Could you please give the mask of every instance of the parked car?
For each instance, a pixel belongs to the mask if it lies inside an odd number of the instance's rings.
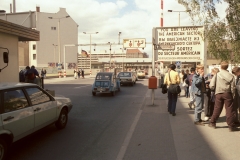
[[[97,74],[95,80],[92,87],[92,95],[95,96],[96,96],[97,93],[111,93],[113,97],[114,96],[116,91],[120,91],[120,86],[119,79],[113,74],[115,73],[109,72],[100,72],[98,73]]]
[[[136,82],[136,78],[132,72],[120,72],[117,77],[118,77],[120,81],[120,85],[126,84],[130,84],[132,87]]]
[[[72,108],[72,104],[70,98],[60,97],[55,97],[51,96],[48,92],[44,90],[35,84],[25,83],[0,83],[0,117],[1,115],[0,124],[0,158],[1,160],[6,157],[7,151],[11,144],[16,141],[50,124],[55,123],[55,125],[58,129],[62,129],[66,126],[68,119],[68,114]]]
[[[137,77],[140,78],[145,78],[145,71],[144,70],[140,70],[138,71],[137,72]]]

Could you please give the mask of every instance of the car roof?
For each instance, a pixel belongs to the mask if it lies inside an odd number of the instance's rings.
[[[132,73],[132,71],[125,71],[123,72],[118,72],[121,73]]]
[[[19,87],[34,86],[38,86],[35,84],[29,83],[25,83],[11,82],[4,82],[0,83],[0,90],[7,89],[15,88]]]
[[[114,73],[112,72],[101,72],[97,73],[97,75],[112,75]]]

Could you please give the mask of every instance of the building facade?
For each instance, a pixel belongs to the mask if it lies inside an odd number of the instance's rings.
[[[38,41],[39,39],[39,32],[35,30],[28,28],[12,23],[2,20],[0,20],[0,70],[0,83],[3,82],[18,82],[19,80],[19,47],[19,41]],[[9,64],[3,63],[3,55],[2,57],[3,52],[8,52],[9,58]]]
[[[54,67],[58,63],[63,64],[64,60],[64,46],[71,44],[78,44],[78,26],[77,24],[66,11],[66,9],[62,8],[56,13],[50,13],[40,12],[40,7],[36,7],[36,11],[23,12],[19,13],[8,13],[0,15],[0,19],[2,19],[14,23],[19,24],[28,28],[31,28],[40,31],[40,41],[32,41],[28,43],[29,49],[20,49],[21,59],[19,59],[20,62],[24,60],[29,59],[28,65],[34,65],[37,67]],[[77,63],[77,54],[78,50],[77,47],[65,47],[65,52],[66,50],[65,57],[66,65],[70,63]],[[25,65],[27,63],[19,63]],[[28,55],[25,53],[29,51]]]

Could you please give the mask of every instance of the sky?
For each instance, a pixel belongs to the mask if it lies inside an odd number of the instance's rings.
[[[118,44],[119,40],[118,32],[121,32],[120,41],[122,43],[124,39],[145,38],[147,43],[152,41],[152,31],[153,27],[160,27],[160,15],[161,11],[160,6],[160,0],[16,0],[16,11],[18,12],[35,11],[36,6],[40,6],[40,11],[43,12],[55,13],[59,11],[59,8],[66,8],[66,10],[76,23],[79,25],[78,30],[78,44],[89,44],[90,40],[89,35],[82,34],[85,32],[100,32],[97,34],[92,36],[92,43],[105,43],[109,42]],[[172,10],[185,11],[185,9],[182,5],[178,4],[177,0],[164,0],[164,7],[163,11],[164,17],[164,27],[174,26],[178,26],[178,12],[167,12],[167,10]],[[187,13],[181,11],[180,20],[181,26],[191,26],[192,24],[191,20]],[[8,14],[10,11],[10,4],[13,0],[0,0],[0,10],[5,10]],[[219,16],[223,18],[225,14],[226,3],[216,5]],[[151,56],[152,54],[152,45],[148,44],[144,50],[138,49],[147,53]],[[116,45],[112,45],[112,52],[121,52],[118,50],[124,46]],[[96,46],[96,52],[100,50],[109,50],[109,46],[100,47]],[[88,47],[83,47],[78,49],[90,50]]]

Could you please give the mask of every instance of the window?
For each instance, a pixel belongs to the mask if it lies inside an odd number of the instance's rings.
[[[33,60],[36,60],[36,54],[33,54]]]
[[[29,106],[28,102],[22,90],[18,89],[20,90],[13,90],[4,92],[4,113],[9,112],[21,109]]]
[[[110,80],[110,76],[108,75],[99,75],[101,74],[97,75],[96,79],[99,80]]]
[[[56,27],[51,27],[51,30],[56,30]]]
[[[31,100],[33,106],[34,105],[35,105],[50,101],[51,100],[50,97],[38,88],[27,88],[26,90]]]
[[[118,75],[118,77],[131,77],[131,73],[127,72],[120,72]]]
[[[36,50],[36,44],[33,44],[33,50]]]

